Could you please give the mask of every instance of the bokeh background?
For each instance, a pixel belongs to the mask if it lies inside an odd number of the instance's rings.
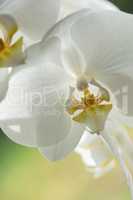
[[[8,139],[1,131],[0,134],[0,200],[100,200],[98,199],[107,200],[129,200],[130,198],[129,192],[122,173],[118,165],[112,172],[107,174],[103,177],[99,179],[95,179],[89,173],[84,165],[81,160],[79,156],[73,153],[64,160],[56,163],[52,163],[48,161],[41,156],[37,150],[33,149],[26,148],[15,144]],[[113,0],[112,2],[120,8],[125,11],[131,13],[133,12],[133,0]]]

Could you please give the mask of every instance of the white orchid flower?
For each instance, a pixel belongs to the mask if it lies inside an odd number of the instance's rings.
[[[128,135],[128,132],[124,126],[129,127],[133,127],[132,108],[132,100],[133,96],[132,94],[133,76],[132,70],[133,56],[132,58],[133,44],[132,37],[133,31],[132,27],[133,19],[132,15],[121,12],[96,12],[85,14],[85,12],[80,15],[77,14],[77,17],[73,16],[73,20],[69,18],[65,21],[61,23],[49,34],[48,38],[55,36],[61,39],[62,54],[61,56],[64,69],[66,70],[71,77],[71,79],[75,79],[76,81],[72,83],[73,91],[67,105],[67,110],[73,120],[81,124],[86,124],[88,132],[95,133],[104,139],[117,159],[118,159],[127,179],[128,184],[131,191],[132,199],[133,197],[133,181],[130,169],[132,169],[132,156],[133,150],[132,148],[133,144],[131,139]],[[76,93],[77,89],[82,91],[84,94]],[[118,95],[121,90],[125,91],[122,95]],[[123,105],[123,111],[118,111],[117,106],[121,109]],[[42,150],[45,155],[45,147]],[[127,92],[126,88],[128,88],[128,94],[124,94]],[[126,111],[127,116],[123,114]],[[43,39],[47,41],[47,37]]]
[[[132,127],[132,96],[132,88],[133,82],[132,67],[133,59],[132,55],[133,49],[133,42],[132,38],[133,32],[133,16],[122,12],[107,11],[97,12],[91,12],[88,10],[83,10],[67,18],[55,26],[44,38],[42,42],[31,47],[27,52],[27,59],[25,64],[15,69],[9,82],[9,88],[6,97],[0,104],[0,118],[1,126],[6,135],[16,142],[24,145],[37,147],[48,159],[53,160],[62,159],[76,147],[85,131],[89,134],[97,134],[97,138],[102,139],[111,150],[110,152],[104,147],[103,152],[98,155],[96,159],[92,157],[93,163],[99,172],[102,161],[106,161],[106,158],[112,154],[118,159],[127,179],[132,195],[133,182],[130,167],[132,167],[132,162],[133,144],[126,127]],[[119,95],[115,95],[116,90],[121,90],[125,85],[128,86],[128,113],[124,114],[124,112],[119,110],[121,103],[121,99]],[[124,108],[127,106],[125,102],[125,92],[124,95]],[[95,154],[95,148],[93,154]]]
[[[97,10],[110,9],[117,10],[118,12],[118,8],[116,7],[111,3],[107,1],[103,0],[84,0],[80,2],[81,1],[73,0],[54,0],[56,1],[50,0],[39,0],[38,4],[36,0],[2,0],[4,1],[0,1],[0,12],[5,14],[9,14],[13,16],[16,20],[18,24],[20,30],[23,35],[26,39],[26,41],[30,44],[38,40],[41,40],[45,33],[58,21],[66,16],[83,8],[89,8],[92,10]]]

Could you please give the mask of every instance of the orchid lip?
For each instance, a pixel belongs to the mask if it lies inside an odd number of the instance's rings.
[[[104,129],[104,127],[105,123],[109,114],[112,109],[112,103],[110,100],[110,96],[108,90],[99,84],[96,80],[92,79],[91,84],[85,80],[87,79],[79,79],[79,81],[77,85],[77,87],[74,91],[76,90],[79,92],[79,96],[77,98],[74,92],[73,92],[69,98],[66,103],[66,110],[74,121],[79,122],[77,123],[85,124],[87,128],[91,129],[91,133],[95,133],[100,134],[98,133]],[[97,94],[94,93],[96,93],[92,87],[95,87],[95,91],[97,88]]]

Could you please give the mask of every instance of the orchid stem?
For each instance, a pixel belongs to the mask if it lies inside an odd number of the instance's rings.
[[[102,132],[101,135],[104,140],[108,145],[110,148],[112,152],[115,156],[119,162],[125,176],[127,183],[128,186],[130,191],[131,197],[132,200],[133,200],[133,177],[127,165],[123,154],[121,148],[120,148],[118,143],[116,139],[112,136],[114,135],[109,134],[106,132]]]

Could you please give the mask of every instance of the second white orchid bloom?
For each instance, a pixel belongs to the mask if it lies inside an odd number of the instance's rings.
[[[64,68],[70,76],[72,81],[71,84],[73,91],[69,97],[66,109],[73,121],[86,125],[87,132],[93,134],[95,133],[104,139],[107,144],[110,148],[112,152],[119,161],[125,175],[133,198],[133,180],[130,169],[132,168],[132,164],[133,143],[131,139],[128,135],[128,132],[124,126],[129,127],[133,126],[132,119],[132,97],[133,99],[132,90],[133,81],[132,70],[132,66],[133,60],[132,56],[133,46],[132,37],[133,31],[132,27],[133,19],[132,15],[121,12],[95,12],[87,14],[87,12],[77,16],[77,18],[73,15],[73,21],[69,19],[59,24],[48,37],[49,38],[55,36],[61,39],[62,54],[61,56]],[[125,99],[125,87],[128,88],[128,93]],[[117,106],[125,111],[127,113],[118,110]],[[122,95],[118,95],[122,89],[124,92]],[[45,148],[42,150],[45,155]],[[112,21],[112,25],[108,23]],[[43,39],[47,41],[47,38]]]

